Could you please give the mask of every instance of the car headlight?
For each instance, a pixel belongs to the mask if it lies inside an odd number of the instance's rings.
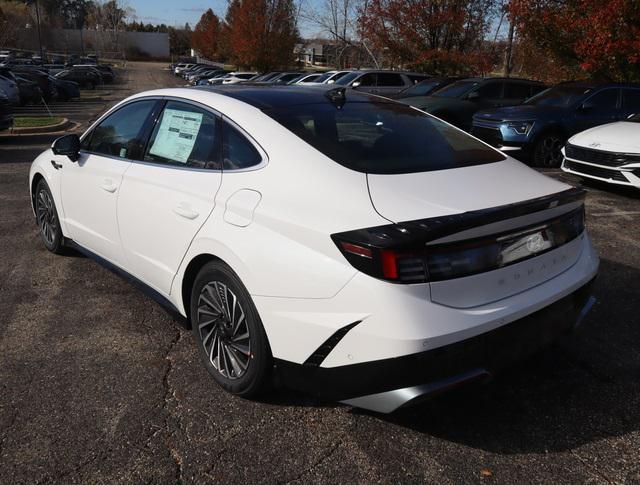
[[[517,134],[522,135],[528,135],[534,125],[534,121],[520,121],[516,122],[511,122],[507,124],[507,127],[512,130]]]

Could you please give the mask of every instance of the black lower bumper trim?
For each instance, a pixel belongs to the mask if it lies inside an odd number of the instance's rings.
[[[289,387],[329,399],[341,401],[357,397],[439,381],[479,368],[485,369],[492,374],[538,351],[563,335],[571,332],[581,317],[581,311],[590,299],[592,281],[571,294],[548,306],[521,319],[480,335],[432,350],[400,357],[331,368],[307,366],[282,360],[276,360],[276,370],[279,380]]]

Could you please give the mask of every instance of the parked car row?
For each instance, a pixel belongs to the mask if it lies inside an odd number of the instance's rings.
[[[9,99],[12,105],[36,104],[56,99],[64,101],[79,97],[79,87],[77,83],[60,76],[53,76],[41,69],[22,66],[13,66],[9,67],[0,67],[0,88]]]
[[[64,101],[81,96],[78,88],[83,87],[93,89],[99,85],[112,82],[115,78],[113,70],[108,66],[83,64],[64,67],[61,71],[45,66],[6,63],[0,66],[0,87],[9,99],[11,104],[18,105],[48,101],[55,98]]]
[[[540,167],[561,167],[566,171],[592,178],[624,184],[640,185],[640,156],[617,156],[618,165],[605,164],[595,167],[588,157],[600,159],[607,156],[581,154],[582,162],[591,163],[588,167],[577,158],[576,150],[565,145],[572,136],[594,127],[622,120],[629,131],[637,130],[640,119],[640,85],[586,82],[565,82],[550,87],[538,81],[515,78],[485,77],[466,78],[451,76],[432,77],[422,73],[382,70],[344,70],[321,73],[307,73],[292,71],[272,71],[260,75],[250,72],[230,72],[198,64],[182,64],[173,67],[174,73],[183,76],[193,85],[218,85],[242,83],[258,86],[297,85],[342,87],[390,98],[422,110],[468,132],[487,143],[524,161]],[[637,164],[626,167],[621,161]]]
[[[115,75],[110,66],[91,63],[91,59],[76,59],[77,64],[53,64],[37,65],[28,59],[14,59],[5,57],[0,66],[0,93],[2,97],[0,101],[0,129],[5,129],[11,126],[13,106],[47,103],[53,100],[66,101],[80,97],[80,88],[87,88],[92,89],[105,83],[113,82]]]

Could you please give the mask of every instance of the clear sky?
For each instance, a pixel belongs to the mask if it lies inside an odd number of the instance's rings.
[[[219,17],[223,18],[228,4],[227,0],[123,0],[136,11],[136,20],[145,23],[157,24],[164,23],[171,26],[182,27],[187,21],[193,28],[206,9],[211,8]],[[312,23],[305,22],[303,17],[299,22],[299,28],[303,37],[310,38],[320,34],[318,27]],[[318,9],[318,6],[323,4],[321,0],[301,0],[297,3],[302,5],[303,11],[310,12]],[[490,35],[492,39],[497,25],[497,20]],[[506,28],[504,24],[501,30],[501,35]]]
[[[202,14],[206,9],[211,8],[220,18],[224,17],[228,2],[226,0],[126,0],[124,1],[135,10],[136,16],[136,21],[140,21],[146,23],[158,24],[163,23],[173,26],[182,26],[187,22],[194,27]],[[318,29],[303,22],[300,22],[300,28],[302,36],[310,36],[316,34]],[[320,0],[302,0],[303,8],[318,2]]]
[[[130,0],[126,3],[135,10],[136,14],[137,20],[146,23],[158,24],[163,23],[173,26],[183,26],[187,21],[193,28],[202,14],[207,8],[211,8],[218,16],[224,16],[227,4],[227,0]]]

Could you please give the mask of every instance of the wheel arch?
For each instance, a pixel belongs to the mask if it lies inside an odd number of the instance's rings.
[[[185,269],[181,284],[181,292],[180,296],[186,316],[187,326],[191,329],[190,306],[191,293],[194,282],[197,275],[204,265],[212,261],[219,261],[228,265],[224,260],[219,257],[209,253],[201,253],[192,258],[187,265]]]
[[[542,128],[535,136],[531,145],[534,146],[545,136],[549,134],[554,133],[561,135],[565,139],[569,138],[567,131],[562,125],[557,123],[554,123],[549,125]]]
[[[30,186],[30,196],[32,211],[35,217],[35,195],[36,188],[38,184],[41,180],[46,180],[45,176],[41,172],[36,171],[33,175]]]

